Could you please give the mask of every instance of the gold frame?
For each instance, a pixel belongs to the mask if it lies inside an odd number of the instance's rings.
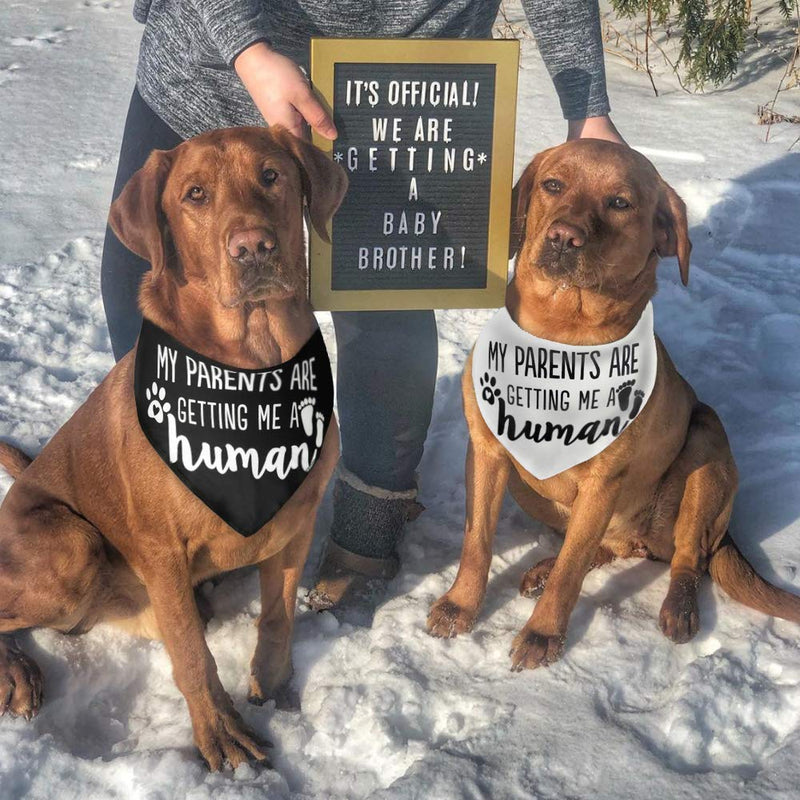
[[[477,289],[397,289],[335,290],[331,289],[332,267],[332,246],[311,229],[310,236],[310,299],[316,310],[396,310],[499,307],[503,304],[507,285],[511,192],[513,176],[517,86],[518,80],[519,44],[518,40],[418,39],[377,39],[311,38],[311,80],[317,95],[331,114],[335,63],[435,63],[492,64],[496,65],[492,155],[492,171],[489,202],[489,225],[486,287]],[[313,143],[332,158],[333,142],[314,132]]]

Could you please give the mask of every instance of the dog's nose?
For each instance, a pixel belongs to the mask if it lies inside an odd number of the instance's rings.
[[[549,228],[546,235],[548,239],[556,250],[565,251],[579,249],[585,245],[586,241],[586,236],[585,232],[576,226],[568,223],[558,221],[553,223]]]
[[[264,228],[252,228],[232,231],[228,241],[228,253],[234,259],[240,261],[251,261],[271,253],[276,247],[275,234]]]

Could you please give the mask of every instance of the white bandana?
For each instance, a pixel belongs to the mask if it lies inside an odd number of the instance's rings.
[[[499,310],[481,331],[473,351],[472,378],[480,412],[491,431],[520,465],[537,479],[547,479],[599,454],[621,434],[649,400],[655,383],[657,362],[652,303],[648,304],[635,327],[622,339],[607,344],[578,346],[564,344],[537,337],[523,330],[513,321],[505,307]]]

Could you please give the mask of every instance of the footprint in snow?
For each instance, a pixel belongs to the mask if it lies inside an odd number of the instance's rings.
[[[66,35],[75,29],[68,26],[61,28],[55,28],[51,30],[37,34],[15,37],[8,39],[9,45],[17,47],[24,47],[43,48],[50,45],[58,45],[63,43],[66,39]]]

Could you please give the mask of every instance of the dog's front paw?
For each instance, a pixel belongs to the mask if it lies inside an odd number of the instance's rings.
[[[535,598],[541,594],[546,584],[548,578],[555,564],[556,560],[553,556],[542,560],[526,571],[522,578],[519,591],[522,596],[529,598]]]
[[[451,638],[470,631],[474,625],[477,613],[462,608],[445,595],[432,605],[427,621],[427,630],[430,635],[440,638]]]
[[[300,695],[292,685],[290,679],[274,689],[263,685],[252,676],[250,683],[250,690],[248,694],[248,701],[255,705],[260,706],[273,699],[277,709],[292,711],[301,711]]]
[[[292,688],[291,683],[294,672],[289,645],[289,639],[283,636],[276,639],[274,635],[270,636],[268,630],[261,630],[250,668],[250,677],[248,699],[250,703],[260,706],[273,699],[277,708],[287,710],[300,710],[300,698],[298,692]]]
[[[563,651],[565,640],[563,635],[548,636],[527,628],[523,628],[513,641],[510,653],[512,664],[511,669],[516,672],[525,669],[534,669],[540,666],[547,666],[559,659]]]
[[[268,664],[251,665],[251,673],[248,700],[252,704],[260,706],[272,699],[275,703],[277,709],[299,711],[301,707],[299,692],[291,686],[293,671],[290,659],[287,664],[275,667]]]
[[[43,689],[43,676],[37,664],[14,645],[0,640],[0,717],[8,712],[13,716],[20,716],[30,720],[37,715],[41,705]]]
[[[699,612],[697,598],[697,578],[683,578],[672,581],[660,612],[659,623],[663,634],[676,643],[685,643],[691,640],[697,633],[699,629]]]
[[[231,710],[214,709],[202,715],[192,714],[196,747],[211,771],[221,771],[226,764],[235,769],[241,764],[255,761],[267,767],[272,767],[267,750],[272,746],[269,742],[262,740],[246,726],[237,712],[231,706]]]

